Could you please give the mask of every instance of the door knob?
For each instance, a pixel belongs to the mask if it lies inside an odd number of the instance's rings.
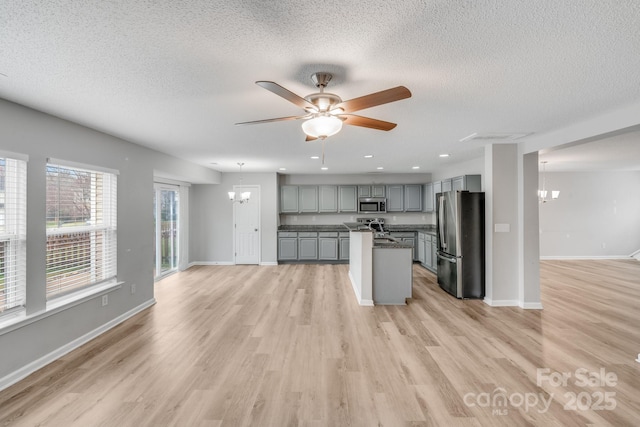
[[[257,232],[259,230],[256,228],[253,230]]]

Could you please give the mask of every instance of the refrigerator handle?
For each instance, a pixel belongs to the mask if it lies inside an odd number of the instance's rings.
[[[445,226],[444,222],[445,214],[444,207],[445,209],[445,198],[441,194],[438,200],[439,204],[439,216],[438,220],[439,224],[440,246],[443,250],[447,250],[447,245],[445,241],[445,229],[444,231]]]
[[[452,263],[457,263],[457,258],[444,255],[440,252],[438,250],[437,255],[437,257],[441,259],[445,260]]]

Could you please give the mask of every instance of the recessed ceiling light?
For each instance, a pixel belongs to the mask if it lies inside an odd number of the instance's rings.
[[[315,160],[319,159],[319,156],[311,156],[310,158]]]
[[[382,166],[375,168],[378,170],[383,170],[384,168],[385,167],[380,167]]]
[[[416,169],[420,169],[420,166],[414,166],[411,168],[415,170]]]
[[[286,168],[282,167],[278,169],[281,171],[286,171]]]
[[[449,154],[443,153],[445,154],[440,154],[439,157],[442,158],[446,158],[450,156]]]
[[[364,155],[364,159],[365,158],[369,159],[374,157],[375,156],[368,154],[370,155]]]
[[[321,170],[328,170],[328,167],[321,167]]]

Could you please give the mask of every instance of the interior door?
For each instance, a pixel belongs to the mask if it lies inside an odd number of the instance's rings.
[[[234,203],[234,260],[235,264],[260,264],[260,186],[234,186],[235,193],[250,191],[251,195],[248,203]]]

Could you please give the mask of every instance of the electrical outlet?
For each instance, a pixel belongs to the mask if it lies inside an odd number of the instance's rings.
[[[602,249],[605,249],[606,247],[606,243],[603,242],[601,245]]]
[[[136,284],[131,284],[131,294],[135,294],[136,292]]]
[[[108,304],[108,295],[103,295],[102,298],[102,306],[107,306]]]

